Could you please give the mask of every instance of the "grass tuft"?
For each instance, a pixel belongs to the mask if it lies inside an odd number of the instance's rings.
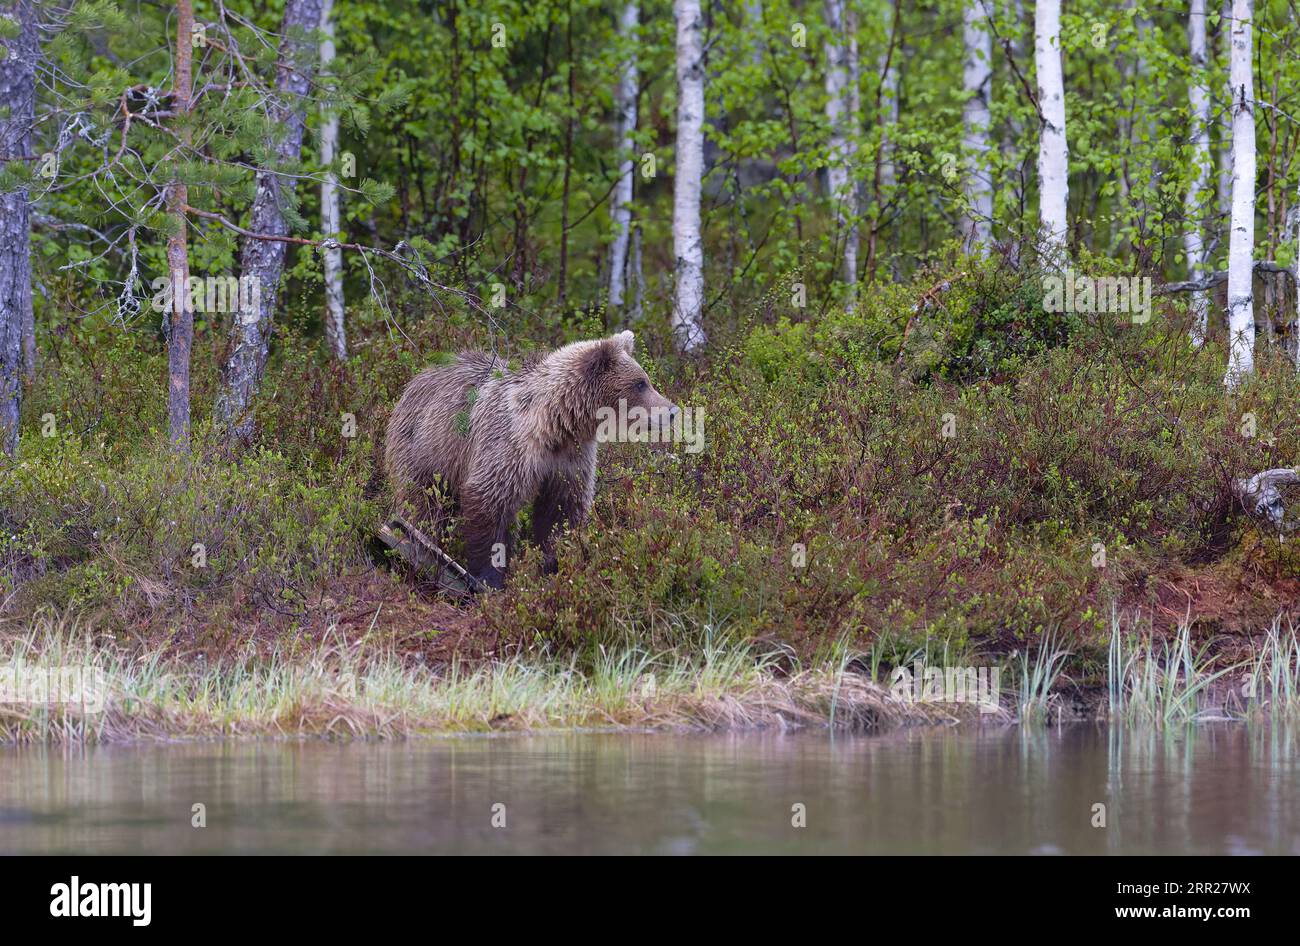
[[[394,651],[331,639],[310,655],[273,653],[268,657],[206,665],[165,659],[155,653],[138,656],[97,635],[82,620],[45,612],[25,632],[6,636],[0,664],[15,667],[94,666],[105,682],[101,712],[90,712],[78,704],[0,703],[0,744],[81,744],[143,739],[258,736],[267,737],[400,738],[422,734],[566,728],[638,728],[689,731],[760,728],[832,728],[845,731],[871,731],[897,725],[959,721],[963,709],[904,701],[862,675],[817,666],[782,676],[775,672],[777,656],[718,640],[689,656],[638,649],[603,650],[586,670],[573,657],[566,661],[516,657],[469,666],[455,660],[441,671],[402,660]]]

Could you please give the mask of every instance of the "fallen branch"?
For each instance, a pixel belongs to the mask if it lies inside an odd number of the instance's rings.
[[[1260,472],[1251,477],[1233,481],[1233,491],[1246,511],[1254,516],[1266,519],[1278,530],[1282,529],[1285,512],[1280,487],[1300,483],[1300,474],[1294,468],[1278,468]]]
[[[378,536],[382,542],[407,561],[416,571],[430,571],[439,590],[454,598],[468,597],[482,588],[481,583],[433,542],[427,535],[400,516],[395,516],[378,530]]]
[[[899,345],[899,349],[894,365],[901,365],[906,349],[906,344],[912,331],[916,317],[920,314],[928,310],[939,300],[940,296],[950,290],[955,283],[967,274],[963,271],[938,283],[922,294],[912,308],[902,334]]]
[[[1227,271],[1220,271],[1209,275],[1199,280],[1190,280],[1181,282],[1171,283],[1153,287],[1153,293],[1160,295],[1182,292],[1208,290],[1226,281],[1228,277]],[[1295,278],[1295,271],[1293,267],[1284,266],[1273,261],[1260,260],[1254,262],[1253,269],[1254,273],[1263,273],[1284,274]]]

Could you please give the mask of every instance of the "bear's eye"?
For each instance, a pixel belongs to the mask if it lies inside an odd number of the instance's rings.
[[[639,392],[645,392],[649,387],[648,380],[642,379],[637,382],[635,386],[635,390]]]

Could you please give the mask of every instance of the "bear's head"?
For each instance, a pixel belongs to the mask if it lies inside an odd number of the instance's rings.
[[[634,355],[634,333],[625,331],[607,338],[570,344],[546,357],[538,367],[537,378],[543,388],[537,409],[548,403],[545,441],[552,442],[556,433],[569,442],[591,440],[608,412],[632,418],[645,417],[652,428],[666,429],[678,412],[678,407],[656,390]]]
[[[587,354],[585,364],[590,386],[595,398],[596,407],[617,410],[624,404],[628,411],[638,407],[663,424],[669,422],[678,410],[677,406],[654,388],[647,374],[634,357],[635,338],[633,332],[625,331],[595,343]]]

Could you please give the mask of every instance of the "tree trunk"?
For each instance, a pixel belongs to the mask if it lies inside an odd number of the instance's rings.
[[[1141,121],[1139,117],[1141,105],[1138,99],[1139,91],[1147,81],[1147,66],[1141,47],[1131,60],[1126,56],[1121,56],[1118,63],[1122,96],[1128,95],[1132,89],[1133,106],[1121,112],[1117,121],[1118,126],[1121,163],[1118,185],[1119,205],[1126,209],[1130,207],[1131,167],[1138,126]],[[1133,18],[1139,44],[1151,27],[1150,20],[1138,13],[1136,0],[1124,0],[1122,16]],[[1112,252],[1118,252],[1121,239],[1121,227],[1115,227],[1112,236]]]
[[[986,248],[991,240],[993,201],[991,170],[988,162],[992,60],[991,34],[988,25],[990,0],[966,0],[964,11],[964,41],[965,45],[964,88],[967,97],[963,109],[965,158],[967,162],[966,185],[967,217],[964,238],[968,247]]]
[[[252,433],[251,403],[264,372],[286,250],[285,242],[244,237],[241,246],[241,275],[254,277],[258,287],[257,304],[240,311],[232,324],[230,353],[222,372],[222,387],[215,406],[216,419],[234,438],[245,439]],[[305,129],[305,101],[319,52],[306,41],[308,34],[318,28],[321,18],[322,0],[286,0],[277,65],[276,96],[267,106],[276,125],[285,132],[271,144],[276,164],[298,161]],[[292,179],[281,179],[272,168],[258,172],[249,229],[256,233],[283,237],[289,232],[282,206],[295,187]]]
[[[880,138],[880,190],[893,189],[896,177],[894,162],[888,154],[890,140],[888,130],[897,126],[899,115],[898,88],[898,65],[902,44],[899,19],[901,13],[896,0],[885,5],[885,26],[886,48],[881,55],[880,69],[881,79],[880,98],[884,113],[881,119],[884,123]]]
[[[1225,105],[1220,116],[1219,180],[1218,184],[1219,210],[1221,221],[1215,232],[1222,238],[1224,221],[1230,219],[1232,195],[1233,161],[1231,145],[1232,125],[1231,90],[1229,82],[1224,88]],[[1223,0],[1219,30],[1221,62],[1224,68],[1228,67],[1231,57],[1232,0]]]
[[[193,313],[190,305],[186,207],[188,202],[187,186],[176,180],[169,182],[166,194],[167,209],[172,218],[172,231],[168,239],[166,253],[171,294],[167,323],[168,368],[169,378],[168,406],[169,436],[174,449],[187,452],[189,445],[190,423],[190,370],[193,335]],[[187,116],[191,106],[192,90],[192,36],[193,14],[190,0],[178,0],[175,69],[173,95],[181,123],[180,139],[187,146],[190,138]]]
[[[1292,332],[1292,342],[1295,346],[1295,357],[1298,369],[1300,369],[1300,252],[1297,252],[1291,275],[1293,282],[1295,315],[1296,319]],[[1300,250],[1300,193],[1297,193],[1297,201],[1288,211],[1286,228],[1287,238],[1293,246]]]
[[[703,164],[704,72],[700,0],[673,0],[677,31],[676,46],[676,71],[678,91],[676,163],[672,230],[676,270],[675,298],[672,325],[675,343],[680,352],[693,352],[707,342],[702,323],[704,294],[703,253],[700,210]]]
[[[628,314],[628,324],[635,324],[639,322],[642,316],[645,291],[644,276],[642,262],[642,233],[639,223],[634,223],[631,240],[631,276],[633,287],[633,295],[632,304]]]
[[[1025,136],[1025,122],[1014,112],[1005,123],[1005,132],[1000,146],[1005,170],[1004,186],[1009,188],[1009,202],[1011,207],[1024,208],[1027,202],[1027,183],[1022,173]],[[1012,14],[1012,25],[1006,40],[1009,78],[1018,80],[1019,76],[1028,74],[1028,58],[1026,52],[1027,23],[1025,18],[1023,0],[1009,0],[1008,7]],[[1019,268],[1023,250],[1023,228],[1018,224],[1010,237],[1007,257],[1014,267]]]
[[[24,188],[0,195],[0,451],[10,455],[17,449],[20,411],[24,384],[34,358],[34,343],[28,343],[34,333],[30,244],[29,192]],[[17,35],[0,41],[0,151],[0,165],[30,158],[34,117],[36,60],[39,52],[35,4],[28,0],[0,5],[0,15],[17,23]]]
[[[1191,0],[1189,23],[1189,49],[1193,74],[1189,82],[1189,100],[1192,120],[1191,125],[1192,160],[1194,168],[1192,182],[1185,199],[1185,214],[1184,251],[1187,258],[1188,279],[1195,282],[1203,277],[1206,263],[1205,193],[1209,186],[1212,161],[1209,132],[1210,114],[1210,99],[1205,83],[1207,75],[1206,16],[1206,0]],[[1191,340],[1198,347],[1204,342],[1208,328],[1208,294],[1204,291],[1193,292],[1191,305],[1192,313]]]
[[[761,67],[766,51],[766,41],[762,0],[744,0],[744,15],[745,33],[749,40],[749,57],[752,65]]]
[[[628,253],[631,234],[633,190],[635,161],[633,135],[637,126],[638,71],[635,49],[639,12],[637,0],[629,0],[623,9],[619,25],[619,37],[628,54],[622,66],[615,102],[618,146],[622,156],[617,183],[613,194],[611,215],[615,226],[615,237],[610,249],[609,306],[612,313],[620,313],[624,305]]]
[[[1252,293],[1256,170],[1255,122],[1253,113],[1252,32],[1253,0],[1232,0],[1230,76],[1231,87],[1233,176],[1228,275],[1228,318],[1230,349],[1225,385],[1231,390],[1253,371],[1253,351],[1255,331]]]
[[[1035,7],[1035,56],[1041,123],[1038,163],[1040,190],[1040,232],[1046,249],[1063,255],[1067,238],[1068,154],[1060,40],[1060,0],[1037,0]]]
[[[340,361],[347,360],[343,279],[342,250],[336,246],[325,246],[323,250],[325,300],[326,304],[325,335],[330,352]],[[339,131],[339,119],[337,114],[331,111],[323,116],[320,138],[320,160],[326,171],[321,187],[321,202],[322,230],[326,237],[338,237],[342,229],[340,211],[339,189],[333,167],[337,154]],[[320,58],[322,73],[328,72],[335,57],[334,26],[331,17],[333,0],[322,0],[321,27],[323,37],[320,46]]]
[[[572,27],[572,0],[566,7],[567,105],[567,116],[561,208],[560,240],[558,274],[558,304],[562,312],[567,306],[568,248],[571,190],[576,114],[574,73],[575,67]]]
[[[827,95],[826,112],[830,132],[829,165],[827,169],[828,192],[834,207],[836,240],[843,237],[844,245],[842,279],[851,287],[855,286],[857,275],[856,230],[857,205],[855,185],[851,171],[856,157],[855,135],[857,115],[851,104],[853,96],[853,76],[857,70],[854,53],[856,45],[850,27],[851,16],[846,16],[845,0],[826,0],[825,10],[831,38],[827,45],[827,62],[825,85]]]
[[[859,138],[864,128],[861,93],[862,72],[858,37],[860,26],[859,14],[853,5],[854,0],[846,0],[845,12],[847,89],[846,104],[847,114],[846,118],[851,134],[849,139],[851,168],[854,178],[849,185],[853,188],[855,213],[849,243],[855,258],[858,254],[858,223],[856,216],[860,214],[865,195],[865,183],[857,169],[860,156]]]

